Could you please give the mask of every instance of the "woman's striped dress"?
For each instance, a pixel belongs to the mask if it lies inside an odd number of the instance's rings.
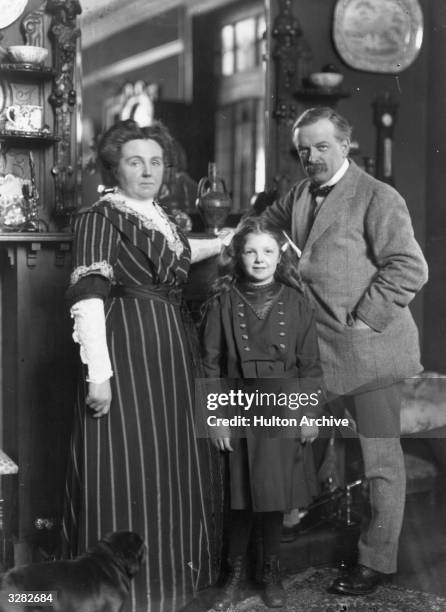
[[[218,571],[218,562],[222,488],[218,455],[206,441],[194,436],[193,409],[194,383],[191,355],[179,307],[160,300],[110,297],[111,285],[135,286],[164,285],[176,288],[186,281],[190,262],[190,249],[184,237],[174,229],[175,240],[170,240],[114,196],[110,200],[103,199],[78,217],[75,228],[74,269],[69,295],[72,302],[95,295],[104,296],[108,344],[114,375],[111,380],[113,397],[109,415],[96,420],[89,416],[85,406],[85,385],[81,385],[77,401],[64,525],[64,534],[71,556],[83,551],[108,532],[122,529],[136,531],[145,539],[148,550],[147,562],[133,582],[131,596],[127,610],[134,612],[167,612],[179,610],[195,591],[213,582]]]

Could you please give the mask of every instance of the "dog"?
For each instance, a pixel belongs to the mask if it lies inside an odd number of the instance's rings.
[[[2,578],[0,596],[0,612],[122,612],[129,591],[131,579],[137,574],[145,558],[145,546],[140,536],[135,533],[126,531],[118,531],[107,535],[85,553],[76,559],[32,564],[13,568],[4,574]],[[46,601],[42,602],[40,593],[54,593],[45,597]],[[25,595],[28,599],[26,604],[22,603]]]

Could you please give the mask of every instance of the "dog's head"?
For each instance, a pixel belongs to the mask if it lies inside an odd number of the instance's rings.
[[[101,544],[106,546],[116,560],[119,560],[129,577],[132,577],[137,574],[145,558],[145,545],[141,537],[136,533],[128,531],[116,531],[108,534],[100,540]]]

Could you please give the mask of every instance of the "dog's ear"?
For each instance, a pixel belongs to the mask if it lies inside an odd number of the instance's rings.
[[[145,559],[146,548],[142,538],[137,534],[129,531],[127,540],[126,559],[128,570],[128,574],[133,577],[140,570],[141,566]]]
[[[132,577],[138,572],[145,557],[145,546],[141,537],[137,533],[126,531],[121,531],[108,534],[101,540],[107,544],[112,551],[114,555],[118,556],[122,561],[129,576]]]
[[[146,548],[145,544],[141,540],[135,556],[135,561],[129,569],[130,576],[134,576],[140,569],[145,560],[146,556]]]

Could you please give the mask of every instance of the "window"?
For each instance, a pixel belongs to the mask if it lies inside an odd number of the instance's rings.
[[[220,31],[221,61],[220,71],[222,76],[229,76],[236,73],[254,69],[262,65],[262,57],[264,49],[265,15],[262,13],[237,20],[227,24],[223,25]]]
[[[221,69],[221,74],[228,76],[234,73],[234,29],[232,25],[228,25],[223,27],[221,31],[222,60]]]
[[[251,200],[254,194],[263,191],[265,187],[265,89],[264,36],[266,25],[263,3],[255,3],[242,12],[238,9],[223,17],[218,27],[220,51],[215,66],[218,85],[215,121],[215,159],[219,173],[225,181],[233,203],[232,212],[242,212],[249,209]]]
[[[233,201],[233,212],[242,212],[249,208],[253,194],[264,190],[265,182],[264,103],[264,98],[250,98],[219,108],[216,117],[216,162],[219,173],[225,180]]]

